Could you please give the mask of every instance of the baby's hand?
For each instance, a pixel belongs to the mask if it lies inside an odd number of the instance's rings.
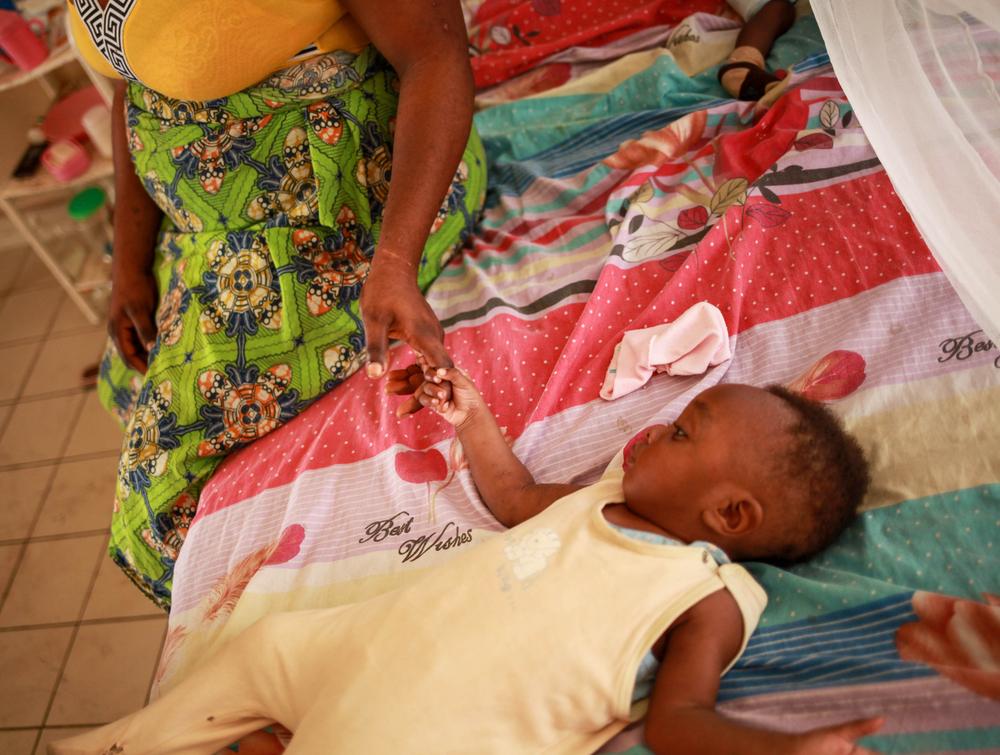
[[[883,725],[883,718],[868,718],[808,731],[794,737],[794,744],[789,751],[795,755],[876,755],[871,751],[855,743],[857,739],[874,733]]]
[[[472,381],[465,372],[458,368],[439,368],[425,370],[424,381],[417,389],[414,396],[421,405],[429,408],[436,412],[457,429],[466,424],[485,407],[485,402]]]

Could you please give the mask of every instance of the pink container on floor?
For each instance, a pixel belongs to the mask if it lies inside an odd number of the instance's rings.
[[[43,154],[41,160],[45,168],[57,180],[63,182],[71,181],[86,172],[91,162],[90,156],[86,149],[77,142],[72,140],[64,140],[55,143],[48,147]]]
[[[70,139],[84,139],[87,135],[83,122],[83,118],[87,111],[98,105],[104,105],[104,101],[95,86],[91,85],[71,93],[52,104],[43,121],[41,127],[48,140],[54,143],[58,141]]]
[[[27,22],[16,12],[4,10],[0,12],[0,46],[3,52],[0,57],[25,71],[33,69],[48,57],[49,52],[45,44],[33,31],[31,25]]]

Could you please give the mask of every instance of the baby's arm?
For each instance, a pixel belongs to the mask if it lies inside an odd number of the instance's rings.
[[[787,734],[763,730],[739,723],[716,712],[715,707],[721,674],[739,651],[742,641],[742,616],[735,600],[727,590],[720,590],[699,602],[675,623],[668,632],[664,655],[651,698],[646,725],[646,744],[656,753],[738,753],[748,755],[860,755],[871,752],[855,744],[855,740],[872,733],[881,726],[881,719],[865,719],[796,734]]]
[[[473,383],[465,373],[455,368],[441,368],[429,373],[413,395],[420,404],[435,411],[455,427],[476,486],[485,504],[502,524],[512,527],[538,513],[560,498],[579,489],[580,485],[536,483],[528,470],[515,456],[504,437],[493,415]]]

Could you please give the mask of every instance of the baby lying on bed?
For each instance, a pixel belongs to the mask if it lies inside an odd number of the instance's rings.
[[[646,722],[647,742],[655,752],[861,753],[854,741],[881,726],[875,718],[792,735],[751,728],[714,712],[720,677],[740,655],[766,603],[764,592],[735,560],[796,560],[811,556],[836,538],[851,518],[867,487],[867,465],[859,448],[824,408],[782,390],[720,385],[698,395],[673,424],[650,427],[634,437],[594,485],[538,484],[510,450],[481,396],[463,372],[441,369],[423,376],[412,370],[395,379],[396,391],[416,390],[413,401],[436,410],[456,428],[482,499],[501,522],[513,528],[426,572],[416,583],[355,605],[271,615],[259,621],[161,698],[128,718],[50,746],[50,753],[209,753],[276,720],[294,733],[287,753],[415,753],[591,753],[644,710],[634,702],[638,671],[657,666]]]

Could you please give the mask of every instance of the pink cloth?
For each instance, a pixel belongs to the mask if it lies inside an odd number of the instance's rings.
[[[718,308],[706,302],[699,302],[688,309],[672,322],[637,330],[627,331],[613,354],[600,395],[607,400],[615,399],[639,389],[657,372],[665,372],[671,375],[692,375],[704,373],[710,366],[717,365],[731,358],[728,329],[722,314]]]

